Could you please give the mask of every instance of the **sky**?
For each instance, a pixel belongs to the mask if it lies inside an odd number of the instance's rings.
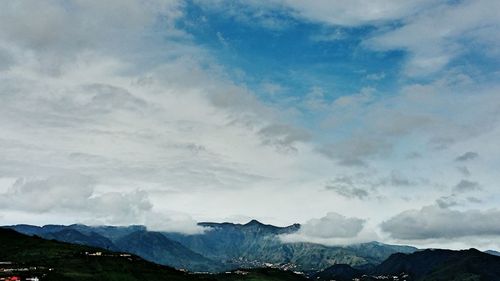
[[[8,0],[0,2],[0,224],[144,224],[150,229],[192,234],[205,232],[196,222],[207,221],[244,223],[252,219],[276,225],[303,224],[300,232],[282,237],[284,242],[305,241],[333,245],[377,241],[422,247],[500,249],[500,33],[499,0],[422,0],[416,1],[362,0],[108,0]]]

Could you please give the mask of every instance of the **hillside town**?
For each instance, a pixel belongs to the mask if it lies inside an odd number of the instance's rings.
[[[30,266],[18,264],[10,261],[0,261],[0,281],[38,281],[46,275],[46,273],[53,270],[53,268],[49,268],[38,266]]]

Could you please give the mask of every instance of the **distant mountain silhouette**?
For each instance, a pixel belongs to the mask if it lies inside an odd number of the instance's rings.
[[[224,266],[201,255],[196,253],[177,242],[169,239],[162,234],[158,232],[140,231],[136,231],[120,238],[115,243],[117,248],[123,251],[135,254],[147,260],[161,264],[169,265],[176,268],[189,269],[193,271],[207,272],[208,271],[220,271],[224,269]]]
[[[38,235],[47,239],[53,239],[59,241],[95,247],[111,250],[119,250],[113,243],[111,240],[94,232],[91,232],[87,234],[84,234],[76,230],[69,228],[64,228],[66,229],[59,230],[55,232],[51,232],[45,233]]]
[[[484,252],[487,253],[491,255],[500,256],[500,252],[493,250],[488,250]]]

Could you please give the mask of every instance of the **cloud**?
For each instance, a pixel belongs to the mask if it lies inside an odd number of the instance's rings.
[[[319,219],[311,219],[301,226],[300,232],[308,236],[314,237],[325,238],[347,238],[356,236],[360,232],[363,227],[365,220],[356,218],[348,218],[337,213],[331,212],[326,215],[326,216]]]
[[[364,189],[356,187],[353,178],[346,176],[341,176],[343,177],[338,177],[333,180],[327,185],[325,187],[326,190],[330,190],[335,192],[339,195],[347,198],[352,199],[356,198],[362,200],[369,196],[369,192]]]
[[[395,216],[381,224],[381,229],[389,234],[392,238],[404,240],[446,239],[453,239],[472,236],[500,236],[500,225],[497,220],[500,216],[500,211],[495,209],[485,210],[468,210],[462,211],[434,206],[425,206],[418,210],[411,210],[405,211]]]
[[[459,156],[455,159],[455,161],[462,162],[471,160],[475,159],[479,156],[478,153],[474,152],[467,152]]]
[[[353,137],[351,139],[332,144],[326,145],[319,148],[319,151],[326,156],[338,160],[339,164],[347,166],[363,166],[367,165],[366,160],[373,157],[380,156],[390,151],[390,145],[384,140],[379,138],[361,137]]]
[[[164,36],[170,36],[185,37],[185,34],[174,26],[174,22],[181,14],[179,10],[181,2],[174,0],[158,0],[138,1],[134,0],[116,1],[90,1],[70,0],[63,4],[59,1],[54,0],[44,1],[24,0],[20,1],[5,1],[0,12],[0,35],[1,45],[12,47],[11,44],[31,51],[30,56],[34,55],[40,62],[44,70],[54,74],[60,73],[65,64],[72,62],[81,51],[87,51],[105,53],[109,54],[119,52],[126,53],[131,51],[128,47],[132,47],[150,35],[147,30],[157,22],[161,14],[163,16]],[[126,40],[130,44],[121,44]],[[144,48],[150,47],[144,44]]]
[[[458,169],[457,170],[463,175],[467,177],[469,177],[471,174],[470,170],[465,166],[460,166],[456,168]]]
[[[458,196],[451,194],[453,195],[447,196],[443,196],[439,198],[436,200],[436,204],[441,208],[447,208],[459,205],[460,203],[457,197]]]
[[[304,142],[310,140],[310,135],[307,131],[300,129],[295,128],[288,125],[278,124],[272,124],[259,130],[258,134],[262,137],[264,144],[269,145],[275,146],[278,150],[286,152],[289,151],[295,151],[297,150],[294,146],[295,143],[300,142]]]
[[[322,33],[312,35],[309,39],[315,42],[327,42],[343,40],[347,38],[347,34],[340,29],[333,29],[335,30],[331,30],[320,32]]]
[[[454,192],[458,193],[462,193],[466,192],[475,191],[480,189],[480,186],[478,182],[471,181],[467,180],[461,180],[459,183],[454,186],[453,191]]]
[[[341,245],[358,243],[371,240],[375,234],[369,230],[364,230],[365,220],[363,219],[352,217],[346,217],[334,212],[329,212],[324,217],[317,219],[311,219],[304,223],[297,232],[290,234],[280,236],[281,240],[286,243],[301,242],[310,242],[328,245]]]
[[[382,185],[382,186],[386,185],[399,186],[397,187],[406,186],[411,186],[416,184],[416,183],[409,180],[406,176],[399,172],[395,170],[392,170],[389,176],[381,179],[380,182],[375,185]]]
[[[383,72],[379,73],[372,73],[367,75],[366,78],[366,79],[376,81],[383,80],[386,76],[387,75]]]
[[[28,210],[32,212],[47,212],[56,209],[78,209],[86,207],[87,201],[94,191],[95,180],[90,177],[77,174],[72,175],[54,176],[44,179],[32,179],[34,180],[18,179],[0,198],[1,205],[5,208],[14,208]]]

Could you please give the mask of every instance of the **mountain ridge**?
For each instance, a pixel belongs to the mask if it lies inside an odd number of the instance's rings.
[[[216,272],[240,268],[253,268],[267,266],[272,266],[278,268],[292,268],[297,271],[310,272],[324,269],[334,264],[348,264],[356,268],[371,268],[380,263],[395,252],[412,252],[418,249],[408,246],[399,246],[373,242],[337,247],[305,242],[287,243],[281,241],[279,235],[297,232],[301,226],[297,224],[281,227],[262,223],[256,220],[252,220],[245,224],[200,222],[199,225],[210,229],[203,233],[190,235],[171,232],[149,232],[146,227],[138,225],[126,226],[88,226],[83,224],[34,226],[22,224],[9,227],[23,233],[66,242],[71,242],[114,250],[127,250],[153,262],[194,271],[205,271]],[[155,252],[153,248],[162,249],[163,253]],[[137,243],[138,237],[142,238],[142,243]]]

